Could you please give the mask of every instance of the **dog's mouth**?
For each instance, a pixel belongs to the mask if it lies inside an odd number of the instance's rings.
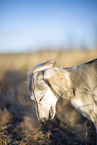
[[[55,114],[55,107],[53,106],[50,107],[49,115],[49,119],[52,120],[54,118]]]

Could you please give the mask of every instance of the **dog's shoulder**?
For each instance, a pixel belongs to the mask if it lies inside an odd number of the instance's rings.
[[[89,62],[83,64],[66,70],[68,71],[69,69],[70,73],[70,77],[72,82],[72,85],[76,87],[77,88],[81,86],[85,86],[85,84],[88,84],[91,88],[91,85],[94,85],[92,84],[96,85],[97,83],[97,59],[96,59],[94,60],[93,60]]]
[[[91,61],[84,64],[86,66],[89,68],[97,70],[97,59],[95,59]]]
[[[75,67],[75,70],[78,75],[80,75],[85,76],[90,75],[90,78],[93,74],[93,76],[97,76],[97,59],[90,61],[81,65]]]
[[[74,67],[76,70],[80,70],[89,69],[96,69],[97,71],[97,59],[94,59],[94,60],[84,63],[78,66]]]

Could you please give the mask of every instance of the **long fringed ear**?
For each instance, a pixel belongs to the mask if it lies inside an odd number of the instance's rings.
[[[55,67],[55,68],[48,69],[44,71],[44,80],[48,86],[52,89],[53,92],[59,96],[63,97],[64,99],[64,97],[68,98],[68,96],[69,96],[71,92],[70,93],[71,81],[69,76],[69,72],[68,72],[64,70],[64,71],[60,68]]]
[[[37,65],[31,69],[31,75],[35,73],[35,72],[42,71],[46,69],[51,68],[55,65],[56,61],[54,60],[50,60],[52,61],[48,61],[44,63],[42,63]]]

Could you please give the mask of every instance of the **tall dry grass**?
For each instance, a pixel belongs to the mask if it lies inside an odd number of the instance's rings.
[[[43,62],[47,61],[48,60],[55,59],[58,66],[59,65],[66,67],[70,67],[76,65],[78,65],[91,60],[97,58],[97,49],[93,49],[95,50],[80,50],[64,51],[43,51],[31,53],[21,54],[3,54],[5,55],[1,54],[0,57],[0,67],[2,71],[8,69],[13,70],[13,69],[15,70],[28,67],[32,67],[37,64]]]
[[[30,100],[29,83],[29,79],[27,79],[27,71],[36,64],[44,62],[48,60],[55,59],[56,61],[56,65],[58,66],[69,67],[79,65],[86,62],[91,60],[97,58],[97,50],[93,49],[95,50],[89,50],[55,51],[45,51],[23,54],[1,54],[0,57],[0,144],[4,145],[11,144],[24,144],[30,144],[28,145],[37,144],[65,144],[67,145],[72,144],[70,145],[79,144],[90,144],[95,145],[95,129],[92,123],[87,120],[80,115],[70,104],[68,101],[60,99],[58,102],[57,107],[57,113],[55,119],[51,121],[49,121],[44,124],[40,124],[37,119],[36,116],[34,103]]]

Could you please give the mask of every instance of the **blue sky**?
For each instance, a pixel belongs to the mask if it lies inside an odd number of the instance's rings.
[[[49,47],[52,48],[65,48],[68,46],[72,45],[76,47],[80,47],[83,44],[90,48],[94,46],[95,42],[95,29],[97,25],[97,0],[0,0],[0,53],[5,52],[25,52],[30,50],[35,51],[42,49],[42,48],[45,49]]]

